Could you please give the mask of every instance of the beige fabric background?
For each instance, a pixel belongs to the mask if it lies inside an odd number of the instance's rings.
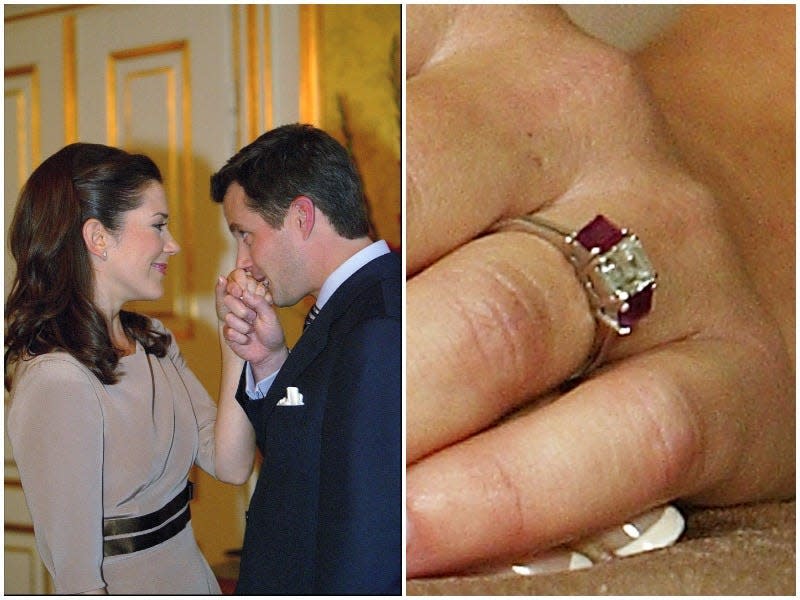
[[[684,511],[687,518],[687,530],[677,544],[669,548],[598,565],[586,570],[526,577],[511,572],[489,576],[410,580],[407,585],[407,595],[716,595],[796,595],[795,521],[796,502],[785,502],[727,508]]]

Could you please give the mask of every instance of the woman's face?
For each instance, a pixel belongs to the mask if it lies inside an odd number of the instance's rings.
[[[111,239],[107,249],[107,257],[96,273],[96,289],[100,303],[112,310],[117,310],[126,302],[134,300],[154,300],[163,296],[163,280],[166,275],[169,257],[179,252],[180,248],[168,229],[168,208],[163,186],[154,180],[142,191],[140,207],[124,213],[122,226],[119,232]]]

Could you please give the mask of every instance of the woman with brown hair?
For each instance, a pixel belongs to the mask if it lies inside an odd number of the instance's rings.
[[[36,534],[37,547],[59,593],[219,593],[219,587],[193,536],[188,503],[191,493],[188,472],[194,463],[213,475],[215,471],[214,427],[217,407],[185,363],[170,332],[159,322],[121,308],[126,301],[159,299],[170,258],[181,249],[168,230],[168,209],[160,172],[149,157],[98,144],[77,143],[67,146],[43,162],[30,177],[21,193],[8,238],[18,268],[6,306],[6,384],[12,393],[7,427]]]

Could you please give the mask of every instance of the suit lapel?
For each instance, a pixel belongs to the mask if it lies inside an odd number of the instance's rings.
[[[294,385],[298,378],[326,346],[331,327],[349,308],[352,303],[356,301],[365,288],[374,285],[377,280],[393,276],[392,267],[399,258],[391,252],[369,262],[346,280],[334,293],[311,324],[302,334],[276,379],[271,390],[276,392],[275,402],[279,401],[286,387]],[[274,395],[270,393],[270,398]]]

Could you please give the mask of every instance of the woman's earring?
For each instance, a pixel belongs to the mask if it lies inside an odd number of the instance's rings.
[[[108,257],[107,250],[104,250],[102,256],[103,260],[107,260]]]

